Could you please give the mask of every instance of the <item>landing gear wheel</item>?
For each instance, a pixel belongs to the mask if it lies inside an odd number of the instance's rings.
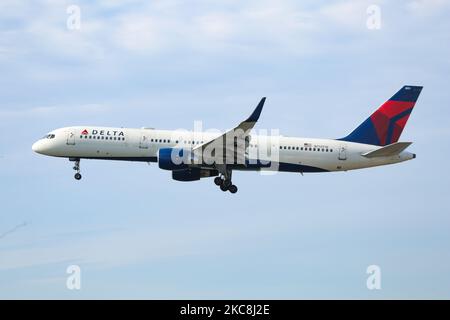
[[[215,184],[218,185],[223,192],[229,191],[233,194],[237,192],[238,188],[232,183],[232,170],[226,168],[226,166],[222,166],[218,168],[220,175],[214,179]]]
[[[216,177],[214,180],[214,183],[218,186],[220,186],[222,183],[222,179],[220,177]]]
[[[82,177],[80,173],[80,159],[76,158],[69,158],[70,161],[74,161],[73,171],[74,170],[76,171],[76,175],[75,173],[74,177],[76,180],[80,180]]]
[[[223,181],[222,185],[223,185],[228,189],[230,188],[232,184],[231,180],[228,179],[224,180]]]

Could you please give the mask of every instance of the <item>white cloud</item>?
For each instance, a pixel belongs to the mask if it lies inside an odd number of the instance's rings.
[[[165,35],[171,26],[157,19],[150,15],[138,14],[132,14],[119,17],[116,21],[114,29],[111,30],[113,43],[117,48],[125,49],[130,51],[139,52],[156,52],[163,49],[167,44]]]
[[[105,1],[81,5],[82,18],[80,31],[67,30],[65,22],[67,16],[64,6],[50,3],[45,6],[21,12],[17,9],[8,9],[12,16],[19,16],[22,23],[14,27],[11,32],[3,34],[0,40],[0,58],[6,61],[17,57],[16,52],[24,52],[29,55],[42,54],[47,56],[95,63],[96,60],[113,59],[120,54],[161,55],[168,53],[190,52],[248,57],[265,54],[287,53],[298,55],[315,53],[324,49],[324,36],[334,40],[339,32],[357,32],[366,31],[367,8],[373,1],[341,1],[308,6],[286,0],[282,1],[218,2],[212,4],[200,1],[195,11],[188,3],[177,1],[162,1],[142,2],[131,0],[125,3]],[[408,5],[413,12],[425,12],[438,10],[447,5],[449,1],[439,0],[417,0]],[[377,1],[383,10],[396,10],[383,1]],[[6,7],[16,8],[12,3]]]
[[[50,235],[40,238],[33,237],[33,245],[26,245],[22,244],[16,248],[2,249],[2,259],[0,265],[0,270],[7,270],[40,266],[48,264],[77,263],[99,268],[107,268],[128,265],[150,261],[158,261],[170,258],[198,255],[216,255],[218,250],[225,254],[230,243],[239,243],[250,236],[264,237],[274,232],[272,225],[262,222],[258,224],[256,235],[248,230],[246,226],[237,227],[232,230],[228,228],[217,226],[203,226],[199,225],[193,229],[180,228],[171,226],[156,230],[150,226],[125,230],[97,230],[76,235],[77,241],[72,241],[73,236],[70,232],[66,238],[62,235]],[[52,238],[51,244],[47,241]]]
[[[61,117],[62,115],[67,116],[79,113],[84,115],[102,113],[106,112],[110,109],[106,106],[97,104],[86,104],[88,105],[72,106],[52,106],[38,107],[26,109],[0,109],[0,119],[4,120],[26,118],[32,118],[55,117]]]
[[[423,16],[427,16],[432,15],[439,12],[444,9],[445,9],[450,6],[450,1],[448,0],[416,0],[407,4],[407,8],[412,12],[417,15]]]
[[[319,11],[321,15],[325,20],[324,22],[328,22],[328,24],[334,24],[339,27],[340,26],[351,28],[355,30],[366,30],[367,10],[368,6],[371,4],[370,1],[346,1],[344,2],[338,2],[323,6]]]
[[[175,52],[180,48],[185,48],[209,52],[219,48],[233,52],[245,46],[245,50],[252,48],[257,51],[261,45],[268,50],[276,50],[294,46],[303,47],[304,43],[296,40],[307,32],[314,31],[314,15],[286,1],[251,2],[247,4],[220,2],[213,6],[203,5],[203,10],[190,10],[190,6],[185,3],[176,1],[157,1],[133,6],[119,6],[122,10],[104,15],[103,11],[119,3],[105,4],[105,2],[81,6],[81,30],[67,31],[65,20],[67,16],[64,6],[54,4],[36,8],[20,18],[24,25],[14,27],[14,32],[0,40],[3,55],[8,54],[6,48],[18,50],[23,49],[30,54],[41,53],[52,56],[81,60],[101,59],[110,52],[120,49],[132,53],[160,53],[170,50]]]
[[[214,40],[224,40],[228,39],[233,36],[236,31],[236,22],[231,15],[227,14],[214,13],[210,13],[199,17],[195,19],[195,24],[197,24],[202,35],[208,38],[212,38]]]

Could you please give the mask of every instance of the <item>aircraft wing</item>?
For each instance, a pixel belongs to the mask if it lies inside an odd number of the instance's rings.
[[[245,156],[250,142],[249,137],[250,132],[258,121],[262,111],[266,98],[263,97],[249,118],[242,122],[236,127],[228,131],[224,134],[193,149],[194,154],[202,153],[203,162],[212,162],[217,163],[218,159],[224,161],[220,164],[230,164],[240,162],[235,159],[239,159],[245,163]]]

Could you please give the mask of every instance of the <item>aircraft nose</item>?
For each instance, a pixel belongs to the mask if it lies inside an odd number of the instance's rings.
[[[43,150],[42,145],[42,141],[38,140],[40,141],[35,142],[32,146],[32,150],[37,153],[42,153]]]

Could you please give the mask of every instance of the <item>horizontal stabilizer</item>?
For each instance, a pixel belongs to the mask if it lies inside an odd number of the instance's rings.
[[[372,151],[362,154],[362,156],[369,158],[394,156],[399,154],[407,148],[413,143],[411,142],[398,142],[391,144],[373,151]]]

